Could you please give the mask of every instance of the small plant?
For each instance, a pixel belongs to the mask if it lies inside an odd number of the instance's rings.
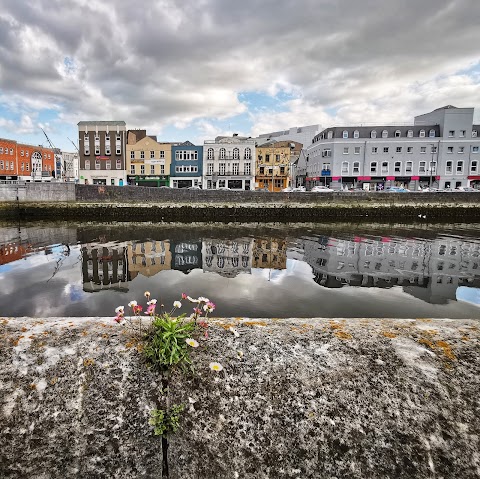
[[[185,406],[175,404],[167,411],[160,409],[154,409],[150,411],[150,415],[149,424],[153,427],[155,436],[164,436],[172,433],[176,433],[179,427],[180,418],[180,414],[183,410]]]

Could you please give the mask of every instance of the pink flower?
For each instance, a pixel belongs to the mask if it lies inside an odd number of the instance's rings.
[[[216,306],[215,305],[215,304],[211,301],[204,305],[204,310],[208,312],[212,312],[214,311]]]
[[[199,308],[193,308],[194,313],[200,315],[202,314],[202,310]]]
[[[119,314],[120,315],[117,315],[114,319],[117,323],[121,323],[123,319],[123,316]]]
[[[142,306],[138,305],[134,305],[136,306],[133,306],[133,310],[134,314],[138,314],[139,313],[143,310]]]
[[[208,323],[206,321],[202,320],[198,322],[198,324],[199,326],[207,328],[208,327]]]
[[[186,293],[182,293],[181,297],[183,298],[181,299],[187,299],[188,295]]]
[[[152,315],[154,314],[156,305],[154,304],[150,304],[147,309],[145,313],[144,314],[148,315]]]

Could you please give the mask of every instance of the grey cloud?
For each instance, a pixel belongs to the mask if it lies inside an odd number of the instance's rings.
[[[177,2],[168,0],[137,5],[125,0],[115,2],[43,0],[24,2],[4,0],[0,20],[0,88],[6,93],[50,99],[79,117],[105,117],[105,113],[128,115],[123,119],[136,124],[167,124],[175,119],[190,121],[209,115],[220,117],[242,111],[236,96],[240,91],[264,91],[277,82],[290,85],[301,94],[306,105],[320,109],[333,106],[347,107],[354,102],[375,104],[386,91],[408,89],[408,85],[430,81],[439,75],[452,73],[461,65],[467,66],[478,58],[480,2],[476,0],[391,0],[387,2],[383,0],[269,0],[261,1],[213,0]],[[27,28],[38,32],[37,58],[32,59],[24,45]],[[55,69],[66,57],[73,59],[77,69],[72,75],[63,75]],[[15,18],[16,24],[9,23],[6,18]]]

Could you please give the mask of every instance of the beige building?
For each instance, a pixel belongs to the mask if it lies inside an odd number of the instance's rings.
[[[261,190],[280,191],[288,186],[293,186],[291,171],[292,165],[298,158],[303,145],[300,143],[292,141],[272,141],[256,147],[256,188]]]
[[[176,143],[157,142],[155,137],[145,136],[137,141],[137,137],[141,136],[142,131],[136,135],[129,131],[128,138],[128,142],[126,148],[127,174],[127,180],[128,184],[138,186],[169,186],[170,173],[172,153],[172,145],[176,145]]]
[[[139,274],[147,277],[151,277],[162,271],[171,269],[172,259],[172,255],[170,249],[170,241],[147,241],[145,242],[135,242],[128,245],[127,252],[127,256],[130,279],[134,279]]]

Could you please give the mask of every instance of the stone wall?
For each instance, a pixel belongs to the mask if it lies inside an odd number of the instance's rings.
[[[168,439],[169,477],[174,479],[219,478],[264,479],[305,478],[478,478],[480,474],[479,438],[480,434],[480,333],[478,320],[442,320],[314,319],[260,320],[235,318],[215,321],[208,340],[194,351],[195,373],[186,377],[177,372],[171,379],[171,402],[186,405],[180,431]],[[128,336],[109,318],[6,318],[0,321],[0,475],[3,479],[30,478],[162,478],[162,442],[147,424],[149,412],[162,397],[160,377],[148,368]],[[220,373],[211,372],[207,364],[214,359],[225,367]],[[236,337],[227,329],[233,324],[240,336]]]

